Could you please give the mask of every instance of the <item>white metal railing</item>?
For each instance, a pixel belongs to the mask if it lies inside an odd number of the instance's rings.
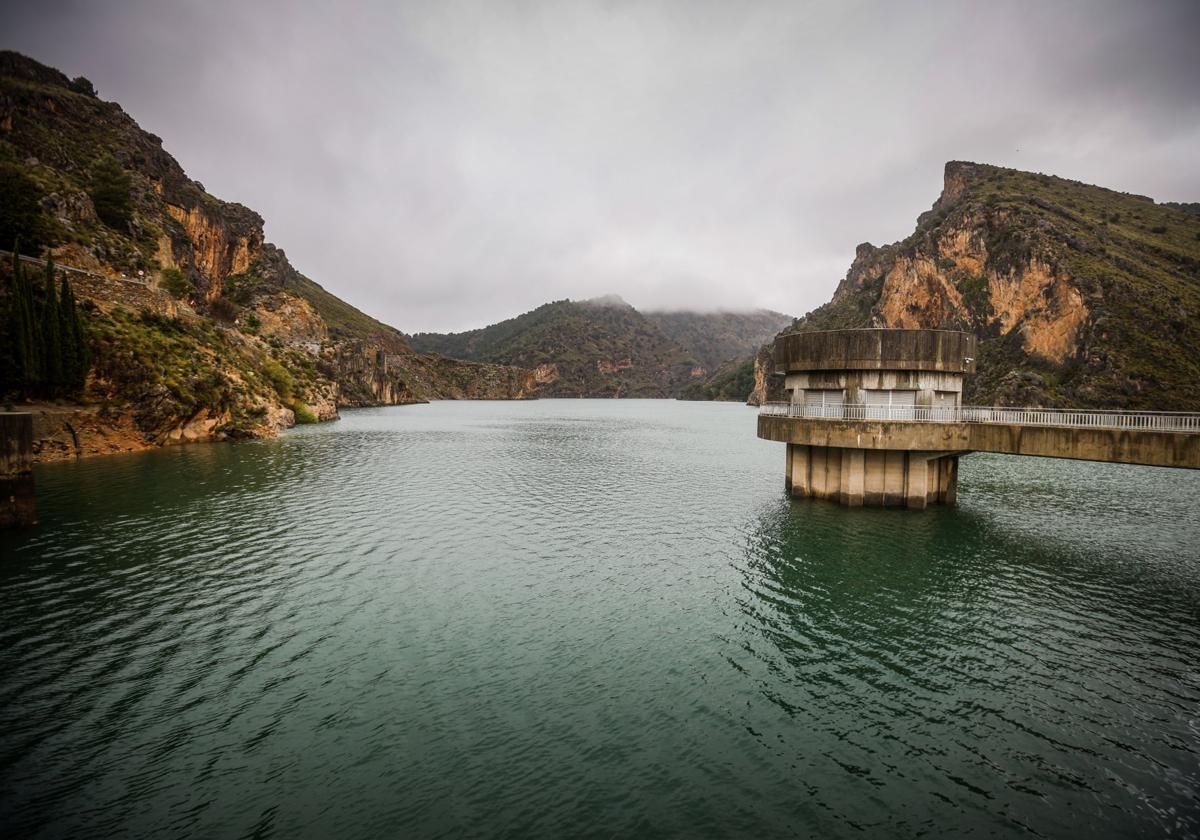
[[[122,275],[118,277],[110,276],[96,272],[78,268],[56,262],[54,267],[58,271],[62,271],[86,276],[108,281],[118,281],[137,284],[143,286],[149,285],[149,280],[145,277],[132,278]],[[22,254],[19,261],[32,265],[45,266],[47,260]],[[5,257],[11,260],[13,252],[0,249],[0,257]]]
[[[814,406],[785,402],[771,402],[761,405],[760,414],[815,419],[870,420],[947,423],[990,423],[1035,426],[1063,426],[1085,428],[1121,429],[1200,433],[1200,414],[1173,412],[1130,412],[1118,410],[960,406],[925,407],[897,405],[871,405],[851,404]]]

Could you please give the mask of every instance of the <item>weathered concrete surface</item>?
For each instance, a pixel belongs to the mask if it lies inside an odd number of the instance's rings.
[[[788,444],[786,472],[788,490],[791,495],[832,500],[846,506],[892,507],[924,508],[933,503],[952,504],[956,501],[957,453],[877,450]]]
[[[789,334],[775,339],[774,362],[777,372],[836,370],[944,371],[962,374],[974,372],[977,353],[977,342],[975,336],[966,332],[916,329],[852,329]]]
[[[1089,429],[1054,426],[1043,427],[985,423],[931,423],[884,421],[848,421],[760,415],[758,419],[758,437],[798,445],[885,450],[925,451],[954,450],[960,453],[974,451],[1168,467],[1200,469],[1200,434],[1156,431]]]
[[[1071,459],[1194,469],[1200,469],[1200,434],[1192,433],[1132,430],[1087,429],[1053,426],[1026,426],[1003,424],[968,423],[969,449],[977,451]]]
[[[933,450],[962,451],[971,449],[968,424],[924,423],[893,421],[816,419],[762,415],[758,416],[758,438],[801,445],[853,448],[922,451]]]
[[[784,390],[793,394],[809,390],[843,390],[846,405],[864,404],[866,392],[873,390],[910,390],[915,392],[915,406],[960,405],[964,379],[961,373],[933,371],[849,370],[845,371],[806,371],[790,373],[785,377]],[[799,400],[793,395],[792,402]],[[940,397],[950,402],[941,402]]]
[[[33,432],[32,415],[25,413],[0,412],[0,527],[28,526],[36,523],[33,471]]]

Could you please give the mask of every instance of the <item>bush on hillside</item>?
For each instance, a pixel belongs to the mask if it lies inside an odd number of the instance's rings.
[[[97,161],[92,170],[92,187],[90,194],[97,216],[109,227],[123,231],[127,229],[132,217],[132,203],[130,194],[132,183],[131,177],[111,154],[106,154]]]
[[[195,289],[194,283],[179,269],[175,267],[169,267],[162,270],[160,283],[164,289],[177,299],[182,299],[191,294]]]

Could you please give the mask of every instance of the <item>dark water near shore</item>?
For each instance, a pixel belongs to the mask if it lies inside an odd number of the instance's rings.
[[[1194,837],[1200,834],[1200,473],[979,455],[963,459],[957,510],[857,511],[783,496],[783,447],[754,438],[754,412],[741,406],[663,402],[544,401],[531,403],[456,403],[348,412],[343,422],[300,430],[275,441],[185,448],[39,469],[41,527],[28,536],[0,535],[0,833],[9,837],[753,836],[890,837]]]

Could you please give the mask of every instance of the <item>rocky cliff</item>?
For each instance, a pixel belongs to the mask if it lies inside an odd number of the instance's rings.
[[[185,440],[268,435],[297,421],[335,419],[338,405],[398,404],[440,398],[526,398],[533,394],[533,372],[501,366],[462,362],[415,354],[401,334],[342,301],[292,267],[283,251],[264,241],[263,219],[251,209],[213,197],[117,104],[101,100],[87,79],[73,79],[14,52],[0,52],[0,248],[10,248],[19,237],[23,252],[82,270],[68,274],[85,309],[95,365],[82,398],[82,426],[95,430],[98,450],[138,448]],[[11,259],[0,260],[0,277],[11,277]],[[78,451],[93,451],[86,441],[73,443]],[[10,392],[9,401],[37,395]]]
[[[966,329],[981,337],[977,375],[967,378],[966,401],[981,404],[1127,407],[1150,410],[1200,410],[1200,218],[1185,205],[1158,204],[1150,199],[1051,176],[971,163],[947,163],[943,191],[931,209],[919,217],[915,232],[900,243],[879,247],[863,243],[830,302],[800,319],[793,329],[808,330],[871,326]],[[753,400],[766,397],[771,378],[763,370]]]

